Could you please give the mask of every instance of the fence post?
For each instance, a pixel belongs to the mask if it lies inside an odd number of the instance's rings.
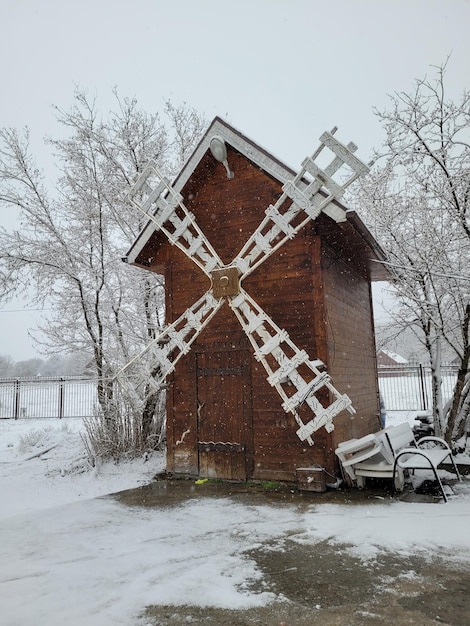
[[[15,400],[14,415],[14,419],[17,420],[19,416],[20,410],[20,383],[19,379],[16,379],[15,384]]]
[[[58,411],[58,415],[59,419],[62,419],[64,415],[64,378],[62,377],[60,378],[59,389],[59,396]]]
[[[427,397],[425,383],[425,374],[424,369],[422,364],[420,362],[419,367],[419,385],[421,394],[421,398],[422,410],[426,411],[428,409],[427,404]]]

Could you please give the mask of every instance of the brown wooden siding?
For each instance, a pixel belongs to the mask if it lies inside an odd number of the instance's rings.
[[[278,393],[268,384],[263,366],[254,358],[247,337],[226,303],[194,343],[190,353],[182,357],[175,370],[167,397],[167,470],[171,472],[242,479],[296,480],[295,469],[318,463],[332,473],[337,469],[334,451],[335,442],[375,430],[373,418],[378,409],[376,402],[376,381],[372,364],[375,352],[371,322],[370,293],[367,278],[358,267],[349,267],[344,254],[324,245],[325,234],[314,228],[306,228],[273,255],[244,281],[243,287],[280,327],[286,329],[296,346],[307,351],[312,359],[319,358],[325,362],[338,389],[351,395],[359,415],[352,421],[346,413],[335,418],[336,430],[330,435],[323,429],[314,434],[315,444],[313,448],[297,439],[295,419],[283,411]],[[224,262],[229,264],[263,218],[265,209],[276,200],[281,192],[280,184],[237,152],[229,148],[229,164],[235,175],[233,180],[227,179],[225,168],[207,153],[183,190],[184,203],[194,214],[199,225]],[[137,263],[165,274],[167,324],[172,322],[208,290],[210,282],[197,267],[159,233],[155,233],[140,253]],[[212,437],[240,445],[244,449],[201,445]],[[205,430],[200,424],[205,410],[210,428]],[[223,420],[218,418],[221,406],[225,406]],[[336,233],[326,217],[323,224]],[[214,405],[209,409],[200,405],[208,402]]]
[[[322,262],[327,315],[328,369],[336,387],[349,395],[357,412],[353,417],[346,412],[335,418],[334,444],[352,438],[357,438],[379,429],[378,415],[379,411],[375,354],[375,342],[371,320],[371,306],[370,283],[352,263],[348,263],[338,255],[338,251],[324,246],[322,252]]]
[[[281,192],[279,183],[248,161],[238,152],[229,148],[228,155],[230,166],[234,173],[234,179],[228,179],[223,165],[215,161],[208,152],[182,191],[187,208],[197,216],[197,222],[225,264],[231,263],[250,235],[260,223],[269,204],[275,203]]]

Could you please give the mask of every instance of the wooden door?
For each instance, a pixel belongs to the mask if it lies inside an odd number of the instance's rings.
[[[199,475],[203,477],[239,480],[246,480],[253,472],[253,449],[250,366],[250,353],[246,350],[232,350],[197,353],[197,403]]]

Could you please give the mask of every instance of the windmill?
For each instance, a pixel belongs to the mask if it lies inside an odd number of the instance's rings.
[[[210,288],[117,373],[117,379],[138,411],[149,395],[158,392],[181,358],[189,352],[193,343],[226,302],[246,334],[256,359],[264,367],[269,385],[277,390],[285,413],[294,415],[299,439],[313,445],[313,434],[323,426],[328,433],[334,429],[334,417],[344,410],[355,414],[350,398],[335,388],[322,361],[312,358],[292,341],[287,332],[276,324],[242,286],[245,279],[286,243],[293,238],[310,222],[316,220],[321,213],[332,211],[332,202],[340,198],[351,183],[369,170],[355,155],[356,146],[352,143],[345,146],[334,137],[335,130],[321,134],[319,146],[312,156],[304,160],[298,173],[283,184],[281,194],[277,201],[266,208],[264,218],[229,264],[225,264],[198,225],[195,217],[185,205],[183,196],[165,179],[154,162],[149,162],[127,196],[132,206],[146,217],[169,241],[186,255],[210,281]],[[234,178],[228,163],[224,139],[214,134],[209,145],[213,157],[225,166],[228,178]],[[321,168],[316,162],[326,156],[327,165]]]

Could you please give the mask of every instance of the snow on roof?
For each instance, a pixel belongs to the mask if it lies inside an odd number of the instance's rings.
[[[403,364],[408,363],[408,360],[398,354],[388,350],[382,349],[381,352],[398,363],[402,363]]]

